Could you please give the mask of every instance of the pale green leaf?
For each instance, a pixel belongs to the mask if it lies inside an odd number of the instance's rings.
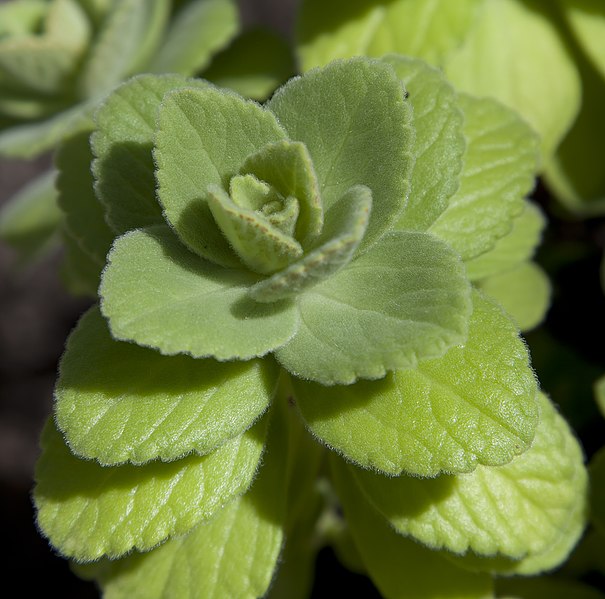
[[[112,3],[103,21],[100,29],[90,49],[82,66],[81,75],[77,84],[81,96],[85,98],[94,98],[106,93],[126,77],[136,72],[141,68],[160,40],[165,23],[169,15],[170,5],[169,0],[154,0],[154,2],[146,2],[139,0],[121,0]]]
[[[245,362],[218,363],[212,360],[202,361],[185,356],[163,356],[157,352],[128,343],[114,341],[109,335],[106,322],[94,307],[82,319],[69,338],[60,366],[60,374],[55,391],[56,423],[65,435],[71,451],[86,458],[93,458],[105,465],[113,465],[123,462],[143,463],[153,459],[173,460],[193,451],[204,455],[249,428],[266,409],[274,392],[277,376],[276,369],[271,361],[252,360]]]
[[[511,269],[478,281],[477,285],[489,296],[497,300],[517,324],[521,331],[528,331],[538,326],[544,319],[550,305],[551,287],[548,277],[542,268],[530,261],[522,263]]]
[[[433,63],[440,64],[445,56],[460,45],[472,26],[481,0],[433,0],[429,2],[425,0],[333,0],[328,4],[319,0],[304,0],[297,30],[298,54],[303,70],[326,64],[331,60],[359,55],[380,56],[389,53],[396,53],[419,57]]]
[[[400,534],[413,537],[432,548],[449,550],[461,554],[471,551],[481,555],[504,555],[514,559],[543,552],[566,530],[572,512],[586,491],[586,478],[580,448],[562,419],[547,399],[541,397],[541,419],[531,448],[508,464],[498,467],[478,466],[472,473],[426,479],[404,476],[393,478],[355,468],[353,472],[367,497]]]
[[[372,200],[370,190],[362,186],[355,186],[344,195],[327,213],[326,226],[315,247],[311,247],[306,255],[283,270],[253,285],[250,290],[250,296],[261,302],[271,302],[297,295],[302,291],[316,285],[348,264],[352,258],[362,239],[368,225]]]
[[[445,244],[428,234],[416,232],[393,232],[384,236],[368,251],[351,262],[344,268],[298,297],[300,325],[292,340],[275,352],[278,361],[295,376],[325,384],[350,384],[360,378],[382,378],[387,371],[416,366],[419,360],[441,356],[453,345],[465,341],[471,307],[469,286],[459,259]]]
[[[285,198],[293,197],[298,200],[300,211],[295,230],[295,236],[304,246],[319,235],[322,229],[324,216],[317,178],[314,171],[312,160],[305,145],[301,143],[284,140],[280,142],[269,144],[247,158],[242,168],[242,173],[252,173],[259,179],[268,183],[280,194]]]
[[[105,207],[109,224],[119,234],[135,228],[165,223],[156,196],[155,168],[152,151],[158,109],[165,92],[185,87],[206,86],[204,82],[196,82],[177,75],[166,75],[160,76],[142,75],[134,78],[119,87],[102,103],[95,116],[96,128],[90,139],[95,159],[93,166],[97,195]]]
[[[214,57],[210,66],[203,72],[201,76],[221,87],[229,88],[246,97],[259,101],[264,101],[282,84],[295,74],[294,59],[290,45],[286,39],[267,29],[260,29],[254,28],[245,31],[235,38],[229,47]]]
[[[164,354],[186,353],[196,357],[214,356],[220,360],[245,359],[265,354],[289,340],[297,329],[298,316],[294,306],[286,302],[259,304],[248,298],[248,289],[258,278],[246,271],[219,267],[188,251],[169,228],[165,226],[130,232],[117,239],[109,255],[100,290],[102,312],[108,318],[112,335],[117,339],[132,340],[141,345],[157,348]]]
[[[462,160],[466,146],[465,138],[463,134],[463,112],[458,108],[456,93],[444,78],[441,72],[430,67],[422,61],[389,54],[383,60],[392,66],[404,84],[414,111],[414,124],[416,132],[415,150],[416,160],[411,182],[411,190],[408,204],[396,227],[402,229],[426,230],[446,208],[450,197],[456,192],[459,186],[459,175],[462,168]]]
[[[559,5],[579,44],[601,74],[605,78],[605,12],[603,2],[599,0],[558,0]]]
[[[330,456],[334,484],[355,542],[371,579],[386,599],[489,599],[493,597],[491,579],[488,575],[468,572],[449,562],[443,552],[433,551],[395,532],[366,499],[345,464],[334,456]]]
[[[82,103],[39,122],[34,122],[12,126],[0,132],[0,156],[19,158],[31,158],[45,151],[49,150],[62,139],[72,134],[90,129],[92,125],[91,115],[94,104],[88,103]]]
[[[37,465],[34,501],[38,510],[37,522],[42,532],[62,554],[80,561],[91,561],[106,555],[114,559],[133,549],[148,550],[173,535],[183,535],[201,521],[214,515],[228,502],[247,490],[256,472],[265,439],[266,421],[262,422],[205,456],[192,455],[173,462],[151,462],[143,466],[128,465],[104,467],[95,462],[76,458],[69,450],[52,424],[48,423],[42,438],[42,455]]]
[[[23,264],[30,263],[43,255],[56,244],[61,216],[57,206],[57,193],[55,189],[55,171],[49,171],[38,177],[28,184],[3,205],[0,211],[0,240],[15,249],[18,253],[19,262]]]
[[[89,141],[89,131],[84,131],[63,141],[56,154],[55,162],[58,170],[57,185],[59,205],[65,216],[65,226],[71,238],[98,264],[104,265],[105,259],[114,238],[114,233],[106,223],[103,207],[94,193],[94,183],[91,167],[93,157]]]
[[[185,536],[171,539],[163,545],[145,554],[134,554],[115,562],[105,560],[86,569],[85,573],[96,577],[104,591],[104,599],[256,599],[264,596],[272,580],[282,544],[287,474],[287,431],[282,420],[278,419],[271,426],[262,466],[253,486],[247,493],[224,508],[211,520],[204,522]]]
[[[464,134],[468,140],[459,190],[450,200],[449,205],[429,230],[449,243],[466,260],[479,256],[493,248],[497,240],[511,231],[513,221],[524,209],[524,197],[533,187],[538,165],[538,141],[534,133],[516,113],[495,101],[486,99],[479,99],[466,95],[459,95],[459,104],[465,116]]]
[[[248,156],[265,145],[285,138],[285,133],[273,115],[253,102],[247,101],[232,93],[208,87],[202,90],[185,90],[174,92],[166,96],[160,110],[154,155],[157,166],[158,195],[166,217],[186,245],[201,256],[224,266],[237,266],[239,262],[215,223],[207,203],[208,185],[218,185],[228,190],[230,179],[239,172]]]
[[[239,19],[236,5],[233,0],[194,0],[187,3],[174,18],[157,53],[150,62],[147,71],[156,73],[167,72],[174,72],[193,76],[207,66],[213,54],[225,47],[236,34],[239,28]]]
[[[303,254],[303,250],[298,241],[273,224],[268,217],[258,211],[236,204],[220,186],[210,185],[208,189],[207,203],[214,220],[234,251],[240,259],[243,264],[253,271],[262,274],[270,274],[284,268]]]
[[[538,206],[531,202],[525,201],[522,213],[513,220],[511,232],[498,240],[492,250],[480,255],[465,262],[467,275],[472,282],[510,269],[532,258],[535,250],[541,239],[542,233],[546,225],[546,218]]]
[[[268,104],[288,133],[289,138],[304,142],[311,156],[319,182],[324,211],[329,210],[353,185],[365,185],[371,190],[373,203],[370,224],[360,248],[367,248],[389,228],[401,213],[407,201],[413,164],[414,132],[411,122],[412,113],[401,83],[390,65],[367,59],[355,59],[336,63],[291,80],[276,92]]]
[[[80,4],[79,0],[53,0],[49,5],[45,20],[45,33],[49,40],[56,44],[65,46],[75,52],[82,52],[90,41],[91,33],[91,25],[86,12]]]
[[[601,535],[605,535],[605,448],[601,448],[592,458],[590,464],[590,480],[591,484],[590,491],[591,521]]]
[[[604,166],[605,142],[605,121],[602,117],[603,106],[605,102],[605,76],[598,72],[578,51],[575,56],[577,66],[582,76],[582,104],[577,118],[550,161],[545,164],[546,183],[558,198],[567,208],[581,216],[605,215],[605,170]]]
[[[537,424],[536,383],[528,362],[528,353],[515,328],[499,307],[475,293],[473,297],[474,308],[467,343],[451,349],[441,359],[421,361],[414,369],[400,370],[377,382],[360,382],[349,387],[323,388],[313,384],[295,381],[296,395],[301,412],[311,430],[317,437],[355,463],[393,475],[404,471],[421,476],[434,476],[442,472],[469,472],[479,464],[494,465],[506,463],[529,447]]]
[[[461,48],[449,56],[445,70],[447,76],[457,88],[477,96],[491,96],[518,111],[540,135],[543,156],[550,157],[572,123],[580,106],[581,85],[579,76],[565,41],[552,18],[550,4],[536,0],[487,0],[482,3],[480,19],[470,32]]]
[[[48,7],[46,0],[22,0],[19,2],[4,2],[0,3],[0,36],[9,36],[25,35],[34,32],[39,26],[43,19]]]

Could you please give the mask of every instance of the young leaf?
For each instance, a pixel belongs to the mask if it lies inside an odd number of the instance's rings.
[[[476,285],[489,296],[497,300],[514,320],[521,331],[528,331],[536,327],[543,321],[550,304],[551,288],[548,276],[537,264],[528,261],[520,264],[514,268],[478,281]]]
[[[213,54],[222,49],[237,32],[239,27],[237,8],[233,0],[193,0],[184,6],[172,21],[159,50],[147,68],[147,72],[160,73],[177,72],[186,75],[195,75],[208,65]]]
[[[292,340],[274,353],[278,361],[295,376],[316,381],[325,385],[350,384],[360,378],[382,378],[388,370],[415,367],[419,360],[441,356],[454,344],[463,342],[466,338],[470,309],[470,290],[457,256],[444,244],[430,235],[416,232],[393,232],[384,236],[369,250],[341,270],[298,297],[300,325]]]
[[[117,239],[108,257],[108,264],[104,272],[100,289],[102,313],[108,318],[112,335],[117,339],[134,341],[140,345],[157,348],[164,354],[186,353],[198,358],[212,356],[220,360],[247,359],[264,354],[282,345],[291,338],[298,326],[298,315],[294,306],[286,301],[263,305],[248,298],[248,289],[257,279],[256,275],[246,271],[219,267],[188,251],[167,226],[129,232]]]
[[[413,369],[398,371],[377,382],[360,382],[348,387],[326,389],[314,384],[295,381],[295,390],[301,412],[312,432],[331,447],[359,465],[396,476],[403,471],[422,476],[434,476],[442,472],[469,472],[479,464],[494,465],[506,463],[529,447],[537,424],[536,383],[528,364],[528,353],[515,328],[499,307],[475,292],[473,296],[474,307],[467,343],[450,349],[442,358],[422,361]]]
[[[297,31],[299,57],[303,70],[326,64],[332,60],[358,55],[379,56],[389,53],[395,53],[419,57],[439,65],[449,53],[460,45],[472,26],[481,0],[458,0],[454,3],[447,0],[391,0],[387,3],[382,0],[333,0],[327,5],[319,0],[304,0]]]
[[[492,249],[497,241],[511,231],[513,219],[523,212],[525,195],[532,189],[537,168],[538,152],[538,139],[528,126],[511,110],[492,100],[474,98],[467,95],[459,95],[459,102],[465,117],[464,131],[467,141],[467,146],[459,191],[450,199],[449,205],[429,230],[449,243],[466,261]]]
[[[87,569],[87,574],[93,573],[103,589],[105,599],[131,599],[138,596],[148,599],[163,599],[170,597],[181,599],[199,599],[231,597],[239,599],[256,599],[265,595],[273,577],[282,543],[285,512],[285,492],[287,477],[287,434],[282,419],[277,419],[271,426],[262,466],[254,484],[248,492],[219,511],[215,517],[201,524],[186,536],[174,538],[149,553],[131,555],[117,561],[103,561]]]
[[[370,577],[386,599],[433,599],[437,598],[458,599],[485,599],[491,596],[491,579],[487,575],[468,572],[449,562],[442,552],[432,551],[415,542],[396,533],[364,497],[344,462],[332,455],[330,461],[333,481],[354,539]]]
[[[218,185],[228,190],[230,179],[239,172],[248,156],[265,145],[285,138],[285,134],[274,115],[257,104],[230,93],[209,87],[202,90],[191,89],[173,92],[165,97],[160,110],[154,155],[157,165],[158,194],[165,216],[186,246],[201,256],[220,265],[233,267],[240,264],[217,226],[207,203],[209,185]]]
[[[491,276],[510,269],[532,258],[535,248],[539,244],[543,230],[546,225],[546,219],[539,207],[534,203],[525,201],[523,212],[513,220],[511,232],[497,240],[493,249],[465,262],[467,274],[470,280],[475,281]]]
[[[316,245],[306,255],[283,270],[253,285],[249,293],[252,298],[261,302],[272,302],[297,295],[302,291],[315,285],[347,265],[352,258],[362,239],[368,225],[372,200],[370,190],[362,186],[354,186],[328,212],[326,226]]]
[[[517,0],[489,0],[482,3],[480,17],[461,47],[449,55],[444,69],[448,79],[459,89],[477,96],[491,96],[518,111],[540,135],[543,156],[550,157],[573,121],[580,104],[581,82],[566,43],[552,19],[550,3],[524,2]],[[512,39],[510,31],[516,32]],[[546,104],[544,98],[550,99]]]
[[[114,341],[110,336],[105,322],[96,307],[85,314],[70,337],[60,367],[60,374],[55,392],[55,410],[57,425],[63,431],[72,452],[87,458],[93,458],[105,465],[114,465],[126,461],[141,463],[154,459],[171,460],[192,452],[204,455],[244,431],[266,410],[275,389],[277,373],[271,361],[258,361],[220,363],[192,359],[186,356],[163,356],[157,352],[128,343]]]
[[[47,425],[42,438],[42,455],[37,466],[34,499],[38,512],[38,524],[42,532],[62,554],[80,561],[91,561],[105,555],[115,559],[134,548],[145,551],[174,535],[183,535],[201,521],[210,518],[229,501],[247,490],[255,474],[264,444],[266,423],[262,421],[253,428],[204,456],[193,455],[173,462],[151,462],[142,467],[129,465],[104,467],[95,462],[78,459],[71,453],[52,423]]]
[[[391,478],[355,468],[353,472],[368,499],[389,521],[399,533],[412,536],[432,548],[445,548],[456,553],[474,552],[481,555],[503,555],[515,559],[545,551],[567,528],[571,514],[578,503],[584,501],[586,490],[586,475],[579,446],[564,421],[545,397],[540,396],[541,418],[532,447],[508,464],[498,467],[478,466],[472,473],[426,479],[405,476]]]
[[[422,61],[395,55],[389,55],[382,59],[392,66],[407,90],[414,112],[414,124],[416,132],[415,148],[416,160],[412,176],[409,201],[397,225],[399,229],[426,230],[446,208],[450,197],[457,191],[459,184],[459,175],[462,168],[462,160],[466,147],[465,138],[463,134],[463,115],[457,104],[457,96],[454,90],[446,81],[441,72],[430,67]]]
[[[371,219],[360,249],[367,248],[383,234],[403,210],[407,200],[413,163],[414,134],[410,105],[405,100],[401,83],[389,65],[366,59],[354,59],[336,63],[291,80],[276,92],[268,104],[288,133],[290,139],[304,142],[311,156],[319,184],[325,213],[354,185],[366,185],[372,192],[373,203]]]
[[[165,223],[156,196],[156,185],[152,149],[158,109],[164,94],[170,90],[186,87],[203,87],[208,84],[187,79],[176,75],[153,76],[141,74],[118,87],[101,105],[95,115],[96,129],[90,139],[95,159],[93,163],[93,172],[96,182],[96,194],[105,207],[109,225],[119,234],[135,228]]]
[[[65,226],[70,235],[95,262],[104,265],[106,256],[114,238],[114,233],[106,223],[103,207],[94,193],[94,179],[90,168],[93,157],[89,141],[89,131],[84,131],[66,140],[64,140],[56,154],[55,162],[58,170],[57,184],[59,206],[65,215]]]

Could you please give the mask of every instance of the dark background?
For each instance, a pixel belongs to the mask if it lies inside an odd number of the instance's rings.
[[[57,592],[65,599],[99,597],[94,585],[80,580],[71,573],[66,561],[55,555],[36,530],[30,496],[34,466],[38,453],[38,435],[50,412],[57,364],[65,339],[89,301],[72,297],[64,290],[58,273],[62,253],[58,250],[23,271],[17,268],[15,252],[0,243],[0,510],[2,521],[3,570],[17,586],[19,597],[30,597]],[[578,434],[588,458],[604,443],[605,425],[593,402],[593,382],[605,372],[605,303],[599,275],[605,242],[605,223],[603,219],[577,220],[564,213],[540,184],[533,195],[548,214],[549,226],[537,258],[553,281],[553,302],[546,323],[526,336],[542,386],[559,406]],[[339,588],[340,594],[370,598],[378,595],[366,578],[348,574],[339,566],[330,550],[323,550],[318,557],[314,597],[332,596],[329,587]],[[265,23],[286,35],[290,32],[296,0],[241,0],[242,9],[247,23]],[[4,202],[37,173],[47,168],[53,160],[49,155],[31,162],[0,159],[0,203]]]

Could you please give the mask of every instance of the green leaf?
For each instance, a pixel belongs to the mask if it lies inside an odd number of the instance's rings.
[[[63,252],[63,258],[60,269],[60,274],[63,282],[67,290],[74,296],[84,296],[92,298],[96,298],[102,270],[105,265],[104,261],[100,262],[94,259],[91,255],[84,251],[78,241],[73,238],[67,230],[63,228],[62,234]]]
[[[262,466],[253,486],[247,493],[224,508],[213,519],[202,523],[186,536],[172,539],[147,554],[134,554],[115,562],[103,561],[86,570],[87,576],[92,572],[99,581],[106,599],[131,599],[138,596],[147,599],[201,599],[231,597],[239,599],[255,599],[265,595],[273,577],[283,540],[284,504],[287,475],[287,447],[286,428],[280,418],[271,426]]]
[[[112,335],[117,339],[134,341],[140,345],[157,348],[164,354],[186,353],[196,357],[214,356],[220,360],[247,359],[265,354],[289,340],[297,328],[298,316],[294,306],[288,303],[259,304],[248,298],[248,289],[257,279],[252,273],[234,269],[225,269],[199,258],[184,247],[169,228],[165,226],[130,232],[117,239],[109,255],[100,290],[102,312],[108,318]]]
[[[602,2],[598,0],[557,0],[566,19],[583,51],[605,78],[605,15]]]
[[[64,140],[56,154],[55,162],[58,170],[57,185],[59,205],[65,216],[65,226],[71,238],[97,263],[103,266],[115,234],[106,223],[104,211],[94,192],[94,179],[90,168],[93,157],[89,141],[89,131],[84,131],[66,140]]]
[[[605,595],[594,588],[580,582],[573,580],[568,580],[558,576],[550,576],[552,577],[533,578],[525,579],[521,578],[503,579],[498,579],[497,584],[498,596],[505,597],[519,597],[525,599],[604,599]]]
[[[177,75],[154,76],[150,75],[141,75],[130,80],[115,90],[101,105],[95,115],[97,128],[91,137],[91,145],[96,159],[93,163],[93,172],[96,182],[96,194],[105,207],[109,225],[119,234],[135,228],[165,223],[156,195],[155,167],[152,154],[158,108],[165,93],[171,90],[198,86],[205,87],[205,83],[186,79]]]
[[[92,124],[91,115],[94,104],[90,103],[81,103],[41,121],[12,126],[0,132],[0,156],[30,159],[54,147],[60,140],[80,131],[90,130]]]
[[[540,397],[541,418],[532,447],[510,463],[499,467],[478,466],[472,473],[426,479],[404,476],[393,478],[355,468],[353,473],[367,497],[399,533],[411,536],[432,548],[449,550],[461,554],[471,551],[481,555],[503,555],[517,559],[529,554],[536,554],[546,550],[557,537],[564,534],[573,510],[586,491],[586,476],[582,462],[581,450],[563,420],[545,397]]]
[[[285,233],[278,227],[271,223],[268,217],[257,211],[237,205],[222,188],[216,185],[209,185],[207,203],[214,220],[229,243],[244,265],[253,271],[262,274],[270,274],[285,267],[302,255],[303,251],[302,247],[292,236]]]
[[[9,36],[25,35],[34,32],[43,19],[48,7],[46,0],[22,0],[19,2],[4,2],[0,4],[0,36]]]
[[[81,76],[77,84],[81,96],[85,98],[94,98],[104,94],[129,75],[138,71],[143,65],[158,43],[169,15],[170,5],[169,0],[157,0],[153,2],[142,2],[138,0],[121,0],[112,3],[104,19],[100,29],[81,69]]]
[[[352,258],[362,239],[368,225],[372,200],[370,190],[362,186],[355,186],[344,195],[339,202],[333,205],[327,216],[326,227],[315,245],[306,255],[283,270],[266,279],[260,281],[250,288],[250,297],[261,302],[271,302],[297,295],[302,291],[316,285],[348,264]]]
[[[454,3],[447,0],[391,0],[387,2],[383,0],[333,0],[328,4],[319,0],[305,0],[302,5],[297,34],[299,60],[304,70],[326,64],[332,60],[358,55],[379,56],[389,53],[395,53],[419,57],[434,63],[441,63],[444,57],[461,44],[474,22],[477,10],[482,0],[458,0]]]
[[[61,214],[57,207],[55,184],[55,172],[50,170],[29,183],[1,207],[0,214],[0,240],[9,245],[18,252],[19,262],[23,265],[34,261],[45,254],[58,240],[58,232],[61,219]]]
[[[321,232],[324,220],[323,208],[319,190],[319,186],[311,158],[306,147],[303,143],[284,140],[279,142],[269,144],[247,158],[242,168],[242,174],[252,173],[259,179],[268,183],[280,194],[285,198],[293,197],[298,200],[300,211],[295,230],[295,236],[304,246],[317,237]]]
[[[117,342],[110,337],[106,323],[95,307],[83,316],[69,339],[60,366],[60,374],[55,391],[56,424],[64,432],[71,451],[86,458],[93,458],[105,465],[113,465],[123,462],[143,463],[153,459],[173,460],[193,451],[203,455],[248,429],[268,407],[275,388],[277,373],[272,361],[257,361],[218,363],[213,360],[201,361],[185,356],[163,356],[157,352],[128,343]]]
[[[413,164],[414,133],[410,105],[405,101],[403,87],[390,65],[367,59],[354,59],[336,63],[291,80],[276,92],[268,104],[288,133],[289,138],[304,142],[311,156],[320,187],[320,191],[325,213],[354,185],[366,185],[372,192],[372,216],[360,249],[369,247],[391,226],[403,209],[407,201]]]
[[[47,425],[42,438],[42,455],[36,468],[34,498],[38,513],[37,521],[41,531],[62,554],[80,561],[91,561],[105,555],[115,559],[134,548],[145,551],[174,535],[183,535],[201,521],[215,515],[229,501],[246,491],[255,475],[264,443],[266,421],[261,421],[258,425],[223,445],[213,452],[204,456],[193,455],[173,462],[151,462],[143,466],[128,465],[104,467],[95,462],[76,458],[69,450],[52,424]]]
[[[416,131],[415,153],[416,161],[412,176],[410,198],[405,210],[396,227],[400,229],[426,230],[446,208],[450,197],[456,192],[459,186],[458,178],[462,167],[462,160],[466,146],[465,138],[463,134],[463,112],[458,108],[456,93],[444,78],[441,72],[418,60],[395,55],[390,55],[382,59],[392,66],[404,84],[414,111],[414,124]]]
[[[445,70],[448,79],[459,89],[477,96],[491,96],[518,111],[540,135],[543,155],[547,158],[551,156],[575,118],[580,102],[581,82],[565,40],[552,19],[550,4],[534,0],[488,0],[483,2],[479,21],[469,33],[463,45],[449,56]],[[514,38],[509,34],[515,32]]]
[[[494,465],[506,463],[529,447],[537,424],[536,383],[528,362],[528,353],[515,328],[499,307],[475,292],[473,296],[474,307],[467,343],[451,349],[440,359],[421,361],[414,369],[400,370],[377,382],[360,382],[352,386],[326,389],[310,383],[295,381],[296,395],[301,412],[311,430],[317,437],[355,463],[395,476],[403,471],[422,476],[434,476],[442,472],[469,472],[479,464]]]
[[[528,261],[520,264],[514,268],[478,281],[477,285],[489,296],[497,300],[511,316],[522,331],[526,332],[536,327],[543,321],[550,305],[551,287],[547,274],[537,264]]]
[[[510,232],[514,218],[521,214],[524,207],[523,198],[533,187],[538,165],[537,138],[528,126],[511,110],[492,100],[460,95],[459,102],[465,117],[464,131],[467,141],[467,151],[464,157],[464,166],[459,190],[450,200],[449,205],[429,230],[449,243],[466,260],[479,256],[493,248],[497,240]]]
[[[193,75],[199,72],[209,64],[213,54],[222,49],[236,34],[239,28],[239,21],[237,8],[233,0],[193,0],[184,6],[174,18],[157,53],[146,70],[151,73],[174,72],[186,75]]]
[[[373,247],[326,280],[316,285],[298,298],[300,325],[292,340],[275,352],[277,360],[295,376],[325,384],[349,384],[360,378],[382,378],[388,370],[413,367],[421,360],[442,355],[453,345],[465,341],[471,307],[470,290],[460,262],[447,246],[428,234],[413,232],[393,232],[384,236]]]
[[[605,535],[605,448],[601,448],[593,457],[591,461],[589,471],[591,484],[590,491],[591,521],[601,535]]]
[[[432,551],[408,538],[397,534],[365,498],[345,464],[335,456],[331,456],[332,477],[356,545],[372,580],[386,599],[406,599],[410,597],[417,599],[486,599],[493,596],[491,592],[491,579],[487,575],[471,573],[457,567],[446,559],[443,552]]]
[[[477,479],[475,489],[469,483],[467,500],[458,503],[456,519],[463,517],[465,522],[472,520],[478,523],[488,521],[490,511],[499,543],[509,546],[499,548],[500,553],[492,557],[469,552],[465,555],[451,557],[459,564],[472,570],[485,571],[507,575],[519,574],[532,575],[555,568],[566,559],[583,533],[587,521],[588,479],[581,448],[569,426],[546,397],[540,395],[541,419],[532,448],[508,464],[499,468],[483,469],[466,476],[465,487],[473,477]],[[484,552],[488,552],[490,535],[483,534]],[[480,495],[484,495],[485,509],[478,503]],[[437,530],[440,517],[435,514],[433,522]],[[452,527],[449,523],[446,534],[451,535]],[[428,523],[432,517],[427,514],[424,518]],[[516,560],[506,556],[507,551],[509,556],[516,554]]]
[[[492,250],[466,261],[467,275],[472,282],[477,280],[506,271],[532,258],[536,247],[540,242],[543,230],[546,225],[546,219],[540,208],[535,203],[525,201],[523,212],[513,220],[511,232],[498,240]]]
[[[582,104],[578,115],[573,125],[545,167],[546,182],[566,208],[582,216],[605,215],[605,169],[603,169],[603,153],[605,153],[605,124],[601,116],[605,97],[605,77],[577,51],[575,57],[577,66],[582,77]]]
[[[157,166],[158,195],[166,217],[184,243],[193,251],[213,262],[226,266],[237,266],[239,262],[215,223],[207,202],[209,185],[220,185],[226,190],[232,177],[238,174],[248,156],[265,145],[285,138],[285,133],[273,115],[256,104],[232,93],[208,87],[202,90],[191,89],[174,92],[166,96],[160,110],[154,155]]]
[[[229,88],[246,97],[259,101],[264,101],[281,85],[294,75],[296,71],[291,47],[287,40],[270,30],[256,28],[246,30],[233,40],[230,46],[214,57],[210,66],[200,75],[221,87]]]

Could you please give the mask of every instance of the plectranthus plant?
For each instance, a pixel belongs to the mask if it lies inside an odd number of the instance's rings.
[[[80,257],[71,275],[92,291],[98,286],[98,302],[84,314],[68,340],[56,387],[54,413],[43,432],[34,493],[39,529],[81,576],[96,580],[106,598],[307,597],[316,550],[331,543],[347,565],[367,574],[385,597],[493,597],[496,578],[545,572],[563,562],[585,529],[587,496],[582,450],[556,408],[539,389],[517,322],[490,294],[485,282],[528,262],[539,239],[543,218],[527,199],[537,170],[538,138],[517,115],[497,102],[457,93],[440,72],[417,60],[391,55],[380,60],[365,58],[337,61],[289,81],[263,106],[205,82],[176,76],[139,75],[116,89],[96,112],[94,129],[64,143],[58,155],[60,203]]]
[[[174,15],[172,0],[11,0],[0,4],[0,156],[29,159],[54,148],[62,139],[91,126],[91,117],[98,102],[121,81],[138,72],[175,72],[191,76],[206,68],[214,55],[228,45],[240,28],[238,11],[234,0],[191,0]],[[52,174],[45,174],[21,191],[0,213],[0,238],[15,248],[24,264],[41,255],[56,239],[61,215],[57,207]]]

